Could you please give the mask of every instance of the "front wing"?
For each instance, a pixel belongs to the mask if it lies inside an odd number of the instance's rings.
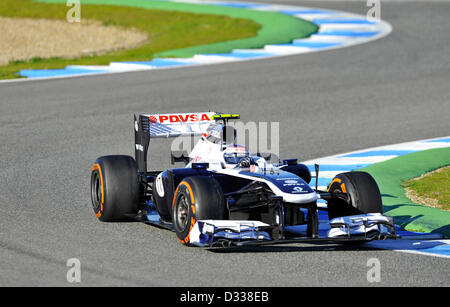
[[[395,239],[399,237],[396,234],[393,219],[378,213],[370,213],[361,215],[349,216],[336,218],[326,223],[321,223],[318,237],[307,237],[306,225],[291,226],[285,227],[282,238],[274,239],[272,236],[273,226],[259,221],[241,220],[198,220],[190,232],[190,245],[202,247],[223,247],[257,245],[269,245],[299,243],[329,243],[352,242],[365,242],[378,239]],[[145,223],[174,231],[173,230],[172,224],[161,220],[156,210],[149,210],[145,215],[141,215],[139,219]]]

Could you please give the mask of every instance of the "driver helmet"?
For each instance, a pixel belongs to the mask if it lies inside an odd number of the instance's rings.
[[[203,136],[205,139],[213,143],[220,144],[224,145],[226,147],[234,145],[236,138],[236,130],[234,127],[225,125],[223,124],[220,124],[209,127],[207,131]]]

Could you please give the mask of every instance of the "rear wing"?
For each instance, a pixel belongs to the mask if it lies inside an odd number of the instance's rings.
[[[214,112],[204,112],[202,113],[183,113],[161,114],[143,114],[138,117],[134,116],[135,136],[135,155],[138,168],[140,172],[147,172],[147,156],[150,139],[159,138],[166,138],[184,136],[199,136],[204,134],[216,121],[221,120],[225,121],[232,119],[238,119],[241,117],[237,114],[226,114]]]

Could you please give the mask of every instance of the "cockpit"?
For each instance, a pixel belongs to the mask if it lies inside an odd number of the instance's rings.
[[[205,136],[206,140],[215,144],[222,144],[223,157],[226,164],[230,164],[235,165],[239,164],[243,159],[248,159],[250,155],[248,149],[244,146],[240,146],[235,144],[236,138],[236,130],[234,127],[223,124],[217,124],[209,128]]]
[[[224,159],[226,164],[238,164],[244,159],[246,159],[250,157],[249,152],[247,148],[243,146],[236,145],[232,145],[227,147],[224,149]]]

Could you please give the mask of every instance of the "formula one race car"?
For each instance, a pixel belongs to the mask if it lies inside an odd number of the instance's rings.
[[[380,192],[375,180],[366,172],[350,172],[339,174],[334,178],[326,191],[319,191],[316,183],[314,188],[309,185],[312,179],[311,170],[305,165],[299,164],[296,159],[287,159],[274,164],[261,154],[251,155],[246,147],[235,144],[236,131],[229,121],[239,119],[240,115],[207,112],[203,113],[159,114],[135,116],[135,158],[117,155],[99,157],[92,168],[91,183],[91,195],[94,212],[98,219],[105,222],[122,221],[133,219],[175,231],[180,242],[187,245],[206,246],[230,246],[274,244],[298,242],[353,242],[396,237],[392,219],[382,215],[383,211]],[[147,154],[151,139],[176,137],[181,136],[196,136],[201,138],[188,156],[172,153],[172,162],[184,162],[186,167],[157,171],[147,171]],[[326,204],[319,209],[328,211],[329,220],[325,233],[319,229],[318,200]],[[319,174],[319,167],[315,165],[315,176]]]

